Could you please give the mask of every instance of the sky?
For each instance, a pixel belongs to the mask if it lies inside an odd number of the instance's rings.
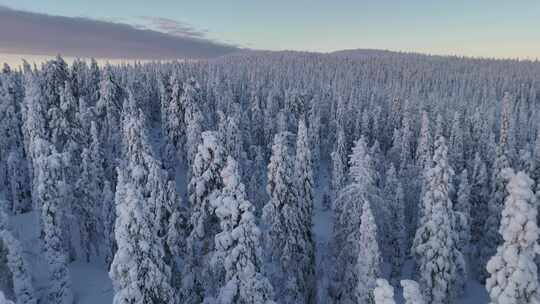
[[[459,55],[481,57],[535,59],[540,57],[540,0],[509,1],[505,0],[447,0],[443,1],[423,0],[275,0],[271,1],[231,0],[224,1],[144,0],[0,0],[0,4],[11,18],[2,17],[0,7],[0,53],[44,55],[67,52],[69,56],[88,57],[168,59],[172,57],[211,57],[241,49],[290,50],[326,52],[347,49],[379,49],[447,55]],[[27,25],[30,12],[34,28]],[[63,19],[55,16],[69,17]]]

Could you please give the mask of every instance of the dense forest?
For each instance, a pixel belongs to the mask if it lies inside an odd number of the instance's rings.
[[[262,304],[367,303],[387,304],[458,303],[476,286],[481,286],[492,303],[513,304],[540,303],[538,203],[540,195],[540,63],[531,61],[474,59],[373,51],[351,51],[328,54],[289,52],[247,52],[210,60],[103,65],[77,60],[68,65],[60,56],[37,67],[26,63],[19,70],[4,65],[0,79],[0,303],[79,303],[82,296],[73,290],[72,263],[86,263],[109,274],[113,303]],[[28,230],[35,231],[35,238],[27,239]]]

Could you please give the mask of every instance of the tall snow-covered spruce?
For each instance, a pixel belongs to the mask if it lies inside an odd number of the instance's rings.
[[[508,194],[504,202],[504,208],[502,212],[501,224],[499,229],[503,242],[497,249],[496,254],[488,262],[486,268],[489,276],[485,282],[492,304],[521,303],[527,304],[540,303],[540,285],[537,270],[534,259],[536,254],[540,254],[540,247],[538,243],[539,235],[539,229],[537,223],[537,206],[536,199],[532,190],[533,182],[523,171],[516,174],[510,169],[506,169],[503,173],[510,181],[506,187]]]
[[[369,294],[369,288],[372,288],[378,275],[379,257],[376,227],[373,217],[368,215],[372,212],[371,207],[377,198],[377,192],[374,186],[374,179],[373,164],[364,137],[360,137],[355,143],[350,159],[350,174],[351,184],[341,190],[333,205],[334,218],[333,245],[335,266],[332,273],[333,282],[330,287],[330,295],[333,301],[341,303],[365,303]],[[361,256],[369,253],[369,257]],[[367,231],[361,231],[362,226]],[[363,210],[370,210],[364,214]]]
[[[268,168],[268,184],[267,189],[270,199],[263,209],[263,217],[268,227],[266,238],[269,248],[269,253],[276,270],[271,276],[273,285],[277,293],[276,300],[281,303],[311,303],[314,289],[312,277],[312,271],[313,260],[311,240],[306,232],[303,210],[295,184],[293,162],[293,156],[291,152],[290,133],[282,131],[275,136],[271,159]]]
[[[357,303],[373,303],[374,299],[371,291],[376,287],[376,280],[380,274],[380,267],[381,259],[378,245],[377,234],[377,228],[369,202],[365,202],[363,206],[362,211],[360,230],[360,236],[357,262],[358,280],[356,291],[357,295]]]
[[[456,288],[458,277],[458,263],[462,263],[463,258],[461,253],[458,249],[457,236],[454,227],[454,214],[452,204],[449,195],[449,182],[453,173],[448,163],[446,142],[444,137],[439,137],[435,143],[435,152],[433,157],[432,166],[426,173],[426,188],[423,194],[423,213],[414,240],[413,251],[417,267],[419,280],[425,299],[430,303],[440,304],[453,302],[457,293]]]
[[[131,96],[124,109],[123,135],[124,143],[124,160],[118,168],[118,181],[115,200],[117,218],[115,224],[115,236],[118,249],[115,254],[109,274],[112,280],[115,292],[114,299],[114,304],[135,303],[175,303],[177,299],[177,293],[171,284],[172,276],[172,266],[168,263],[171,259],[167,257],[164,239],[161,234],[163,229],[162,224],[167,221],[166,214],[163,209],[167,209],[169,202],[164,200],[164,195],[166,183],[164,179],[166,175],[158,161],[153,156],[144,122],[144,116],[134,103]]]
[[[191,209],[191,217],[189,221],[190,230],[187,240],[187,249],[186,262],[184,266],[184,272],[182,297],[185,303],[200,303],[209,292],[216,288],[216,281],[209,263],[215,249],[215,235],[220,232],[219,220],[215,213],[215,208],[212,203],[216,196],[223,187],[223,181],[221,177],[221,172],[225,165],[226,158],[216,132],[208,131],[202,133],[202,142],[199,146],[193,162],[192,174],[188,189],[189,201]]]
[[[42,139],[38,139],[35,144],[36,150],[40,150],[34,155],[40,155],[37,162],[38,167],[35,168],[38,175],[37,198],[40,202],[41,212],[42,234],[46,258],[48,265],[50,280],[50,284],[47,297],[48,301],[52,303],[70,304],[74,302],[74,298],[70,274],[67,263],[65,236],[63,229],[65,222],[64,210],[65,210],[66,185],[62,168],[64,159],[62,155],[56,151],[53,145]]]
[[[264,266],[262,258],[262,249],[260,239],[261,233],[255,221],[254,207],[246,198],[244,186],[241,182],[236,161],[229,156],[227,163],[221,174],[224,186],[212,203],[216,214],[220,221],[221,231],[215,237],[215,250],[212,259],[213,267],[224,267],[224,277],[215,299],[206,299],[210,302],[214,301],[219,304],[245,304],[254,303],[269,304],[273,303],[273,289],[269,281],[264,274]]]

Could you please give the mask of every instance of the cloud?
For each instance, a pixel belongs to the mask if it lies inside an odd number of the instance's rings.
[[[0,6],[0,53],[48,55],[61,54],[65,56],[107,58],[138,59],[148,59],[152,60],[184,58],[207,58],[219,56],[240,50],[235,46],[205,39],[205,31],[198,30],[186,24],[165,18],[149,18],[152,29],[145,27],[137,27],[122,23],[78,17],[64,17],[16,10]]]
[[[207,35],[208,31],[204,30],[198,29],[188,24],[167,18],[143,16],[141,18],[149,23],[149,29],[153,29],[160,32],[166,33],[170,35],[181,37],[203,38]]]

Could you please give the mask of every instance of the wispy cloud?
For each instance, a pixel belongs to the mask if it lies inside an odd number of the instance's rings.
[[[206,30],[200,30],[186,24],[171,19],[145,17],[150,26],[137,27],[129,24],[85,18],[56,16],[16,10],[0,6],[0,53],[49,55],[60,54],[67,56],[138,59],[210,58],[239,50],[235,46],[214,41],[206,38]]]
[[[183,37],[202,38],[206,38],[209,30],[203,29],[199,29],[192,26],[186,23],[171,19],[159,17],[143,16],[140,18],[149,23],[147,28],[169,34],[174,36]]]

